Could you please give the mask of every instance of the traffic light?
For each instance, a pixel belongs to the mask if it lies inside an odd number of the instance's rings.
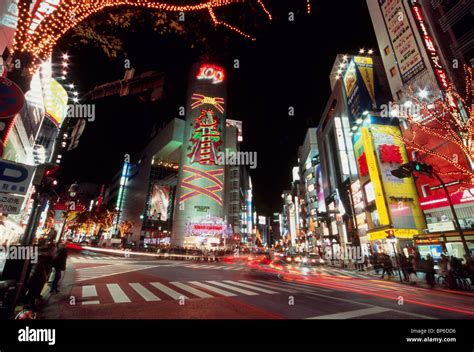
[[[414,161],[407,163],[400,166],[400,167],[396,169],[391,171],[392,175],[398,178],[406,178],[411,177],[412,173],[415,172],[425,173],[431,176],[433,172],[433,167],[430,165],[421,163]]]

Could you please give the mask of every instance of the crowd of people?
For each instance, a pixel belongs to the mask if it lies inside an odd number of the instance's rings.
[[[359,264],[359,270],[373,269],[382,279],[386,275],[390,278],[394,277],[394,270],[399,271],[402,278],[405,282],[415,281],[418,273],[423,273],[425,277],[426,282],[430,287],[434,287],[436,283],[435,276],[437,272],[435,268],[436,263],[433,257],[429,254],[424,258],[416,251],[408,257],[404,254],[399,253],[395,259],[384,253],[375,253],[369,256],[365,256],[363,264]],[[439,269],[439,275],[445,277],[448,282],[449,287],[456,288],[456,277],[472,278],[474,271],[472,260],[466,260],[466,265],[458,258],[454,256],[449,256],[444,253],[438,263]]]

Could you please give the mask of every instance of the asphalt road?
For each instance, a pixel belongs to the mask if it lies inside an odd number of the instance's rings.
[[[310,270],[307,275],[289,274],[279,278],[275,276],[252,271],[243,263],[201,263],[143,258],[127,258],[88,252],[69,256],[67,272],[61,283],[59,294],[46,294],[41,316],[46,319],[289,319],[474,319],[474,294],[440,290],[431,290],[414,286],[409,286],[339,269],[320,267]]]

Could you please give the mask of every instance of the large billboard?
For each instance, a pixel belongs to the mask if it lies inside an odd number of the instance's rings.
[[[63,121],[66,116],[68,108],[68,95],[66,90],[55,80],[51,79],[49,88],[45,97],[44,102],[47,114],[52,120],[56,126],[60,127]]]
[[[218,65],[211,63],[201,62],[194,65],[191,72],[186,110],[187,112],[178,183],[176,195],[176,204],[174,208],[173,227],[171,246],[184,246],[186,236],[193,236],[189,231],[196,228],[188,225],[192,223],[198,227],[201,218],[224,219],[224,173],[225,169],[223,165],[217,165],[218,153],[223,152],[225,147],[226,97],[226,74],[224,69]],[[209,235],[215,235],[214,231],[209,230]]]
[[[380,8],[390,40],[391,44],[403,83],[407,83],[425,69],[425,65],[412,28],[409,20],[408,15],[402,0],[379,0]]]
[[[150,203],[148,217],[153,220],[166,221],[169,219],[169,208],[172,188],[169,186],[154,184],[152,186]]]

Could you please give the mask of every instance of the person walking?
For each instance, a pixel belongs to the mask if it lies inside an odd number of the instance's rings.
[[[51,270],[52,262],[52,257],[48,247],[44,247],[40,249],[37,263],[33,267],[28,281],[27,288],[26,299],[30,309],[36,310],[36,299],[42,298],[41,294],[42,290],[48,279]]]
[[[400,267],[401,272],[402,272],[404,277],[404,281],[409,281],[409,275],[408,269],[409,265],[407,257],[404,254],[400,253],[398,255],[398,260]]]
[[[431,255],[429,253],[426,258],[426,264],[425,262],[426,268],[426,281],[428,285],[432,288],[435,286],[435,276],[434,261]]]
[[[51,287],[51,292],[53,293],[57,293],[59,292],[58,288],[58,284],[62,274],[63,273],[61,272],[66,270],[66,263],[68,254],[66,246],[62,243],[60,243],[53,259],[53,263],[52,264],[55,271],[54,278]]]
[[[382,263],[383,269],[381,278],[383,279],[386,272],[389,279],[393,276],[393,266],[392,262],[390,258],[387,254],[382,254]]]

